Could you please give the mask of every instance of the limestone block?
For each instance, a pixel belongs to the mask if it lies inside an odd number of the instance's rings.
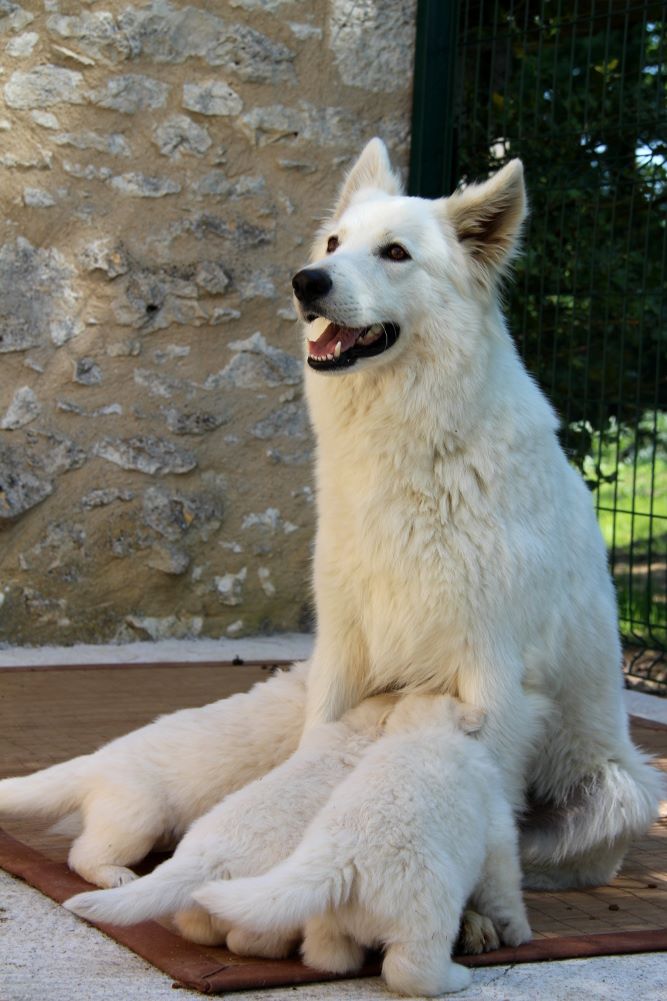
[[[330,12],[326,42],[331,50],[342,81],[345,85],[377,93],[402,90],[411,74],[416,17],[416,0],[330,0]]]
[[[301,403],[291,402],[275,409],[265,418],[256,423],[252,428],[250,433],[256,438],[267,439],[283,436],[293,438],[305,438],[309,430],[308,420],[305,406]]]
[[[40,415],[42,408],[32,389],[28,386],[24,386],[17,389],[6,412],[0,421],[0,429],[13,430],[24,426],[36,419]]]
[[[183,115],[173,115],[156,126],[153,133],[153,139],[162,154],[171,158],[178,160],[183,153],[199,156],[205,154],[212,144],[212,140],[208,131],[204,126],[199,125],[187,116]]]
[[[88,93],[89,100],[103,108],[113,109],[126,114],[134,114],[139,111],[152,110],[162,107],[166,101],[170,85],[141,74],[125,74],[108,78],[104,87],[95,89]]]
[[[226,605],[235,606],[243,603],[243,586],[247,576],[247,567],[244,566],[237,574],[229,573],[215,578],[215,584],[216,590],[221,601]]]
[[[60,346],[70,340],[84,329],[75,307],[77,297],[73,285],[74,271],[59,250],[35,247],[22,236],[13,241],[0,246],[0,353],[22,351],[49,343]]]
[[[184,84],[182,103],[186,109],[208,116],[233,116],[239,114],[243,106],[243,102],[237,93],[223,81],[218,79],[212,79],[199,84]]]
[[[204,383],[205,389],[213,389],[226,384],[241,388],[258,388],[264,386],[292,385],[299,384],[302,379],[302,363],[287,353],[268,344],[260,332],[255,332],[252,337],[245,340],[231,342],[228,347],[237,354],[222,371],[208,377]]]
[[[151,475],[165,475],[170,473],[183,474],[195,468],[197,464],[196,456],[191,451],[175,445],[169,441],[154,435],[138,435],[130,438],[104,438],[95,444],[95,454],[127,470],[134,470]]]
[[[27,464],[22,449],[0,445],[0,524],[13,520],[44,500],[52,493],[54,488],[51,480],[35,474]]]
[[[137,197],[159,198],[168,195],[176,194],[181,191],[181,185],[171,178],[160,176],[148,176],[140,172],[129,172],[122,175],[115,176],[110,179],[110,185],[116,190],[126,195]]]
[[[27,71],[16,71],[12,73],[4,87],[4,100],[8,107],[19,109],[43,108],[62,103],[71,104],[83,104],[86,98],[82,91],[83,77],[81,73],[50,64],[37,66]]]

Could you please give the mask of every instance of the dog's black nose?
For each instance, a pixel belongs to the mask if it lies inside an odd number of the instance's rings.
[[[328,272],[323,269],[311,268],[313,269],[303,269],[296,273],[291,281],[297,299],[303,303],[314,302],[327,294],[332,287],[332,280]]]

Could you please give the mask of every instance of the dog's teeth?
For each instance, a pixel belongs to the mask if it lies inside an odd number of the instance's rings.
[[[334,359],[338,360],[340,357],[342,346],[342,345],[341,341],[338,341],[335,347],[333,355]]]
[[[381,324],[374,324],[369,328],[368,334],[372,334],[374,335],[382,333],[383,328]]]

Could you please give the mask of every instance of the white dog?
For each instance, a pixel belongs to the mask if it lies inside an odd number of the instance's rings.
[[[107,744],[91,755],[82,756],[25,777],[0,780],[0,816],[41,816],[48,820],[78,813],[83,830],[70,849],[69,865],[85,879],[99,886],[116,887],[136,878],[128,867],[139,861],[154,847],[172,847],[192,823],[229,793],[262,776],[296,749],[301,734],[308,665],[302,664],[257,685],[252,690],[200,708],[178,711]]]
[[[283,927],[278,934],[253,935],[212,919],[204,910],[194,908],[191,892],[209,880],[261,874],[286,857],[298,844],[306,827],[330,795],[332,789],[345,778],[379,734],[397,699],[390,695],[373,697],[347,713],[341,721],[312,728],[296,752],[282,765],[234,793],[193,824],[170,859],[157,867],[151,874],[114,889],[82,893],[68,900],[64,906],[84,917],[124,925],[176,912],[175,923],[184,936],[209,945],[226,941],[236,953],[276,956],[287,955],[296,943],[300,929]]]
[[[532,938],[521,896],[521,878],[516,831],[512,811],[503,794],[500,774],[483,744],[463,734],[480,728],[484,714],[447,696],[406,695],[388,719],[385,734],[367,752],[355,770],[340,784],[308,829],[301,844],[289,858],[263,876],[213,883],[195,892],[193,897],[218,917],[259,932],[276,934],[307,922],[303,951],[305,963],[318,969],[344,974],[361,968],[364,945],[385,947],[383,975],[390,989],[404,994],[433,995],[464,989],[472,980],[469,970],[450,961],[464,905],[477,885],[477,903],[499,928],[504,942],[515,946]]]
[[[318,630],[308,683],[306,725],[333,719],[371,692],[389,688],[450,692],[487,711],[482,739],[500,763],[506,791],[515,808],[521,807],[526,790],[537,804],[550,804],[549,824],[526,831],[523,853],[531,886],[567,886],[607,881],[617,869],[631,837],[644,832],[656,815],[661,779],[631,743],[622,698],[621,658],[614,591],[588,488],[567,461],[557,439],[555,414],[523,365],[506,328],[499,303],[499,282],[514,254],[526,206],[521,162],[514,160],[488,181],[434,201],[402,196],[382,142],[373,139],[349,174],[334,212],[317,237],[312,261],[292,281],[307,340],[306,392],[317,441],[318,526],[314,570]],[[552,701],[548,724],[531,717],[531,690]],[[538,754],[530,753],[535,727],[543,733]]]

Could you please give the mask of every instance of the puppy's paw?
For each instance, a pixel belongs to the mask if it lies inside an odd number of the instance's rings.
[[[473,955],[491,951],[499,948],[500,944],[499,936],[491,919],[472,910],[466,910],[463,915],[456,949],[456,953]]]
[[[173,917],[173,924],[182,937],[201,945],[224,945],[226,937],[230,927],[228,923],[223,922],[207,913],[203,908],[195,906],[175,913]]]
[[[226,945],[231,952],[241,956],[250,956],[266,958],[285,958],[293,952],[298,942],[298,938],[287,933],[257,933],[238,927],[231,930],[227,936]]]
[[[318,970],[332,973],[343,974],[355,972],[362,966],[365,954],[365,950],[351,938],[340,934],[332,934],[323,928],[310,928],[307,924],[302,950],[302,957],[305,965]]]

